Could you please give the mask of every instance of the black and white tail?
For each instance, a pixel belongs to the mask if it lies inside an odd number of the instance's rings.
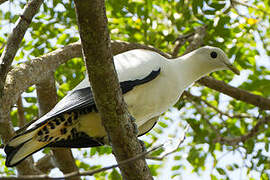
[[[11,139],[11,141],[5,146],[4,150],[7,156],[6,159],[6,163],[5,163],[7,167],[11,167],[16,165],[29,156],[49,144],[49,142],[41,142],[37,140],[36,136],[37,132],[40,129],[36,129],[36,130],[28,132],[26,132],[22,134],[20,134]]]

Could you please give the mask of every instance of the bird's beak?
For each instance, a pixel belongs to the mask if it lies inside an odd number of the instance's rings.
[[[231,64],[226,64],[229,70],[230,70],[235,73],[235,74],[240,75],[240,71],[235,67]]]

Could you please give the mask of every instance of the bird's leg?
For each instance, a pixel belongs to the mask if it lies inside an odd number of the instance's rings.
[[[141,144],[142,152],[147,152],[147,149],[144,142],[145,141],[139,140],[140,146]]]
[[[138,129],[136,123],[136,119],[131,115],[129,115],[131,122],[133,126],[134,134],[137,136],[139,132],[138,133]]]
[[[130,119],[132,123],[134,131],[134,134],[138,135],[139,132],[136,124],[136,119],[131,115],[130,114]],[[147,151],[146,147],[144,143],[144,142],[145,141],[139,140],[140,146],[141,144],[142,152],[146,152]]]

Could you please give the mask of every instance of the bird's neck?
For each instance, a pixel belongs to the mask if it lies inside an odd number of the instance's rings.
[[[214,71],[214,69],[198,59],[192,58],[189,54],[175,59],[174,58],[172,65],[178,79],[180,86],[186,88],[191,85],[191,84],[209,73]]]

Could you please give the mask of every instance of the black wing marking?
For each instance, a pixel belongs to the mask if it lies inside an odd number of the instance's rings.
[[[93,112],[98,112],[98,111],[95,104],[92,92],[90,87],[86,87],[88,88],[84,88],[76,90],[65,96],[50,112],[45,115],[45,117],[40,118],[38,121],[34,122],[34,126],[23,133],[22,134],[32,131],[36,129],[44,124],[49,120],[57,117],[64,113],[66,113],[78,110],[79,111]],[[123,94],[124,94],[132,90],[135,86],[143,84],[148,82],[156,78],[160,73],[160,67],[157,71],[152,71],[149,75],[142,79],[131,80],[122,82],[120,82],[120,86]],[[15,136],[16,137],[19,135]]]
[[[135,86],[143,84],[148,82],[156,78],[160,73],[160,67],[158,70],[154,71],[152,71],[149,75],[142,79],[131,80],[122,82],[120,82],[120,86],[122,90],[123,95],[124,94],[128,92],[134,88]]]
[[[93,147],[100,146],[104,145],[103,140],[102,138],[93,138],[87,135],[86,133],[82,132],[78,132],[76,135],[69,139],[63,139],[52,143],[47,146],[50,147],[59,147],[76,148],[80,148]]]

